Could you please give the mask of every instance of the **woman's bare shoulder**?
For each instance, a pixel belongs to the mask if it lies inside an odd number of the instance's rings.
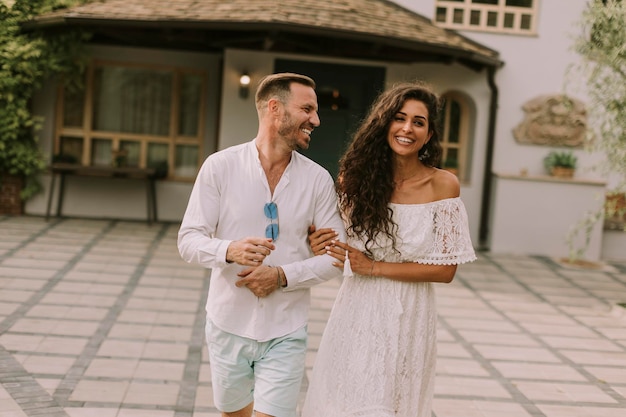
[[[460,184],[457,176],[449,171],[438,168],[432,179],[434,192],[435,192],[435,200],[441,200],[449,198],[460,197]]]

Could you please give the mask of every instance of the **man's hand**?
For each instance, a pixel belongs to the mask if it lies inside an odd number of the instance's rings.
[[[308,231],[308,238],[311,249],[314,255],[321,255],[326,253],[326,247],[331,245],[333,241],[337,238],[338,234],[336,231],[330,228],[325,228],[317,230],[316,229],[315,225],[310,225]]]
[[[248,237],[243,239],[231,242],[227,250],[226,257],[226,262],[234,262],[240,265],[255,267],[261,265],[266,256],[268,256],[275,247],[271,239],[255,237]]]
[[[258,297],[266,297],[276,290],[278,287],[277,267],[260,266],[255,268],[249,268],[242,271],[237,275],[243,278],[235,282],[236,287],[246,287]]]

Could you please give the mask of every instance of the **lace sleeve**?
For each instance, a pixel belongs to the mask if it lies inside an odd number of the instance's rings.
[[[429,251],[415,261],[428,264],[445,265],[460,264],[476,260],[476,256],[473,248],[469,231],[468,217],[463,202],[458,198],[454,198],[440,201],[432,206],[432,239]]]

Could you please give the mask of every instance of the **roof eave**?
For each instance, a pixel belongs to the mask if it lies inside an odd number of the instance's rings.
[[[175,20],[153,19],[112,19],[101,17],[87,17],[61,13],[54,15],[50,15],[22,24],[25,30],[47,29],[65,27],[80,27],[89,30],[115,27],[138,28],[163,30],[172,29],[211,30],[241,31],[245,25],[245,30],[264,31],[271,33],[285,32],[302,34],[317,37],[347,39],[354,41],[367,42],[377,45],[384,45],[418,53],[426,53],[444,56],[451,62],[456,61],[474,68],[490,67],[499,68],[504,64],[498,57],[497,52],[489,50],[490,54],[484,54],[444,44],[437,44],[390,36],[383,36],[362,32],[358,32],[315,26],[281,22],[237,21]],[[417,58],[413,62],[421,61]]]

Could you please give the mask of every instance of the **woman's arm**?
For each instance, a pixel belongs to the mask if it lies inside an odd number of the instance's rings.
[[[334,229],[328,228],[324,228],[317,230],[316,229],[315,225],[310,225],[308,233],[309,233],[308,238],[311,249],[315,255],[321,255],[326,253],[326,247],[331,245],[336,238],[337,240],[338,234]]]
[[[422,264],[414,262],[393,262],[375,261],[357,249],[341,242],[335,241],[330,245],[326,245],[326,253],[332,256],[340,262],[333,263],[336,267],[342,267],[347,250],[352,271],[364,276],[372,276],[383,277],[388,279],[406,282],[429,282],[450,283],[453,279],[457,269],[457,265],[440,265]]]

